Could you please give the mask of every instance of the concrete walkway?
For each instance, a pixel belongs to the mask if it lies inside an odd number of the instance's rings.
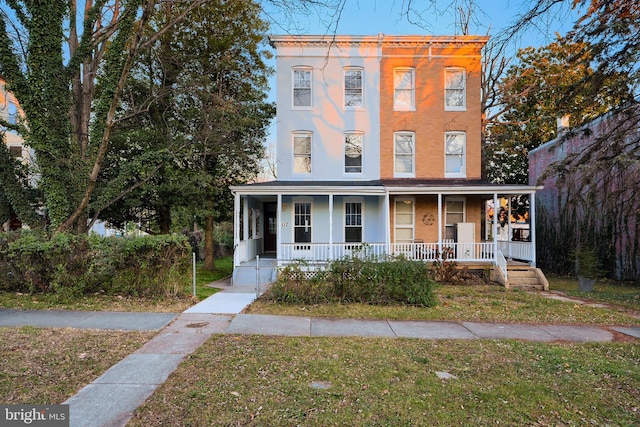
[[[222,290],[180,314],[53,311],[28,311],[0,309],[0,326],[17,326],[64,327],[106,329],[160,331],[157,335],[142,347],[112,367],[65,402],[70,405],[70,425],[79,427],[124,426],[137,408],[163,383],[185,357],[194,351],[214,334],[254,334],[288,336],[375,337],[433,339],[515,339],[545,342],[561,341],[580,342],[606,342],[614,340],[614,331],[640,339],[640,327],[612,327],[466,322],[367,320],[241,314],[242,310],[256,298],[256,292],[248,286],[231,286],[227,281],[215,285]]]

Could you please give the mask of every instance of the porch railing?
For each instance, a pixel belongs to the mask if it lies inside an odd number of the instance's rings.
[[[387,245],[383,243],[305,243],[281,244],[281,252],[278,259],[287,260],[301,260],[317,262],[324,262],[348,256],[366,256],[402,255],[412,260],[434,261],[444,258],[454,261],[485,262],[491,262],[495,260],[493,242],[463,243],[443,242],[442,244],[436,243],[395,243]]]
[[[533,261],[533,248],[531,242],[505,241],[498,241],[498,249],[503,253],[504,257],[509,258],[526,261]]]

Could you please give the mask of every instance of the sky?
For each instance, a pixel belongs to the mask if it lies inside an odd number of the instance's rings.
[[[409,0],[344,0],[345,6],[338,20],[336,34],[353,35],[376,35],[380,32],[391,35],[421,34],[428,35],[445,35],[460,34],[456,21],[456,15],[450,3],[466,4],[473,3],[473,17],[469,25],[469,34],[496,36],[500,31],[514,23],[519,16],[527,12],[533,0],[435,0],[439,10],[438,14],[432,8],[425,10],[422,16],[423,26],[412,24],[402,13]],[[310,34],[332,33],[333,27],[327,31],[328,23],[335,19],[328,10],[318,10],[306,16],[299,14],[293,20],[281,14],[271,15],[278,21],[271,24],[271,33]],[[555,39],[555,32],[565,33],[570,29],[574,16],[566,6],[563,10],[558,10],[545,22],[540,23],[536,31],[529,31],[520,37],[516,47],[546,45]],[[411,0],[415,8],[429,6],[434,0]],[[415,21],[419,18],[415,15],[411,15]]]

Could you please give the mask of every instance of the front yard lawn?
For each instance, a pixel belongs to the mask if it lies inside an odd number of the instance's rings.
[[[5,404],[57,404],[76,394],[81,388],[92,381],[113,365],[140,347],[156,334],[152,332],[134,332],[83,330],[67,328],[40,328],[24,327],[22,328],[0,328],[0,353],[2,360],[0,367],[0,403]]]
[[[134,415],[131,426],[191,425],[196,426],[224,425],[229,426],[327,426],[331,425],[376,426],[479,426],[497,425],[518,426],[581,426],[586,425],[631,426],[640,424],[640,346],[637,342],[597,344],[550,344],[513,341],[431,341],[406,339],[304,338],[218,335],[211,338],[182,364]],[[456,378],[440,379],[438,373],[450,374]]]
[[[640,325],[640,306],[636,305],[633,311],[630,306],[624,305],[621,309],[604,307],[595,307],[584,304],[570,303],[551,299],[532,293],[515,290],[507,290],[499,286],[460,286],[442,285],[434,289],[438,299],[438,305],[432,308],[396,306],[387,307],[362,304],[289,305],[262,300],[255,301],[247,310],[248,313],[273,314],[322,317],[409,320],[483,321],[496,322],[518,322],[611,325]],[[553,280],[550,288],[554,289]],[[581,293],[582,298],[587,297]]]

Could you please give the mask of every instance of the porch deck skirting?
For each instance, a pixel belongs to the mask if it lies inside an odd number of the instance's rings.
[[[403,256],[407,259],[431,262],[444,259],[452,261],[481,262],[497,263],[499,258],[495,252],[495,242],[459,243],[444,241],[443,242],[421,243],[331,243],[281,243],[278,259],[285,263],[289,261],[302,260],[309,262],[324,262],[342,258],[346,256],[378,257],[387,256]],[[498,250],[504,257],[527,261],[533,261],[533,249],[530,242],[516,242],[498,241]]]

